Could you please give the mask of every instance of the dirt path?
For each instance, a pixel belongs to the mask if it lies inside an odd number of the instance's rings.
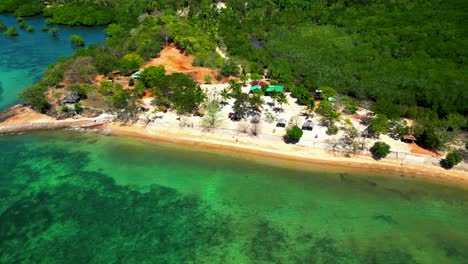
[[[205,83],[205,76],[210,76],[212,80],[212,83],[223,83],[216,81],[216,77],[218,73],[216,70],[209,69],[209,68],[193,66],[193,62],[194,58],[192,55],[188,55],[184,52],[176,48],[173,44],[161,50],[157,58],[152,59],[141,68],[142,69],[152,66],[157,66],[161,65],[165,66],[166,71],[168,74],[177,73],[182,73],[190,75],[193,79],[199,83]]]

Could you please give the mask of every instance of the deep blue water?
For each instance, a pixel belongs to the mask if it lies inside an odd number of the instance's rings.
[[[54,38],[47,32],[41,32],[40,27],[44,25],[45,19],[41,17],[25,18],[26,24],[34,27],[34,32],[28,32],[18,27],[15,17],[11,15],[0,14],[0,20],[8,26],[15,25],[20,36],[12,37],[0,33],[0,111],[1,111],[19,102],[17,95],[26,88],[40,79],[46,67],[50,64],[55,62],[61,57],[67,57],[73,54],[75,50],[69,41],[69,37],[74,34],[78,34],[84,38],[86,44],[97,43],[103,42],[105,38],[103,27],[74,27],[54,25],[50,25],[49,28],[56,26],[59,30],[58,37]]]

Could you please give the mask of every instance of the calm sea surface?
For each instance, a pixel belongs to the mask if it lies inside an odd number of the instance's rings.
[[[19,102],[17,95],[26,88],[40,79],[46,67],[50,64],[55,62],[61,57],[66,57],[72,55],[74,49],[69,41],[69,37],[73,34],[77,34],[83,37],[86,44],[103,42],[105,37],[102,27],[73,27],[50,25],[49,28],[54,26],[59,29],[58,38],[51,37],[48,32],[41,32],[40,27],[44,25],[44,18],[40,17],[29,18],[25,18],[26,24],[34,27],[35,31],[31,33],[19,28],[14,16],[8,15],[0,14],[0,20],[8,26],[15,25],[20,36],[15,37],[10,37],[4,34],[0,33],[0,111],[4,110],[14,104]]]
[[[0,136],[0,263],[468,263],[468,191],[464,188],[442,183],[437,184],[403,175],[386,175],[375,172],[356,173],[342,168],[325,168],[312,165],[302,169],[272,165],[252,158],[226,154],[203,152],[182,147],[71,131],[59,131]]]

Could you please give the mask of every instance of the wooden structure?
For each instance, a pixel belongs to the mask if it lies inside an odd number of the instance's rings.
[[[402,141],[406,143],[415,143],[417,140],[414,135],[410,134],[402,136]]]

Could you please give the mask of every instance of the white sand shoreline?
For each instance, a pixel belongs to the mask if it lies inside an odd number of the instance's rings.
[[[83,118],[59,120],[34,112],[28,108],[16,106],[17,116],[8,119],[0,124],[0,134],[22,133],[26,131],[50,129],[75,128],[95,128],[99,131],[111,135],[136,138],[185,146],[208,151],[219,151],[249,156],[255,159],[259,157],[305,164],[317,164],[353,168],[361,170],[373,170],[414,175],[420,178],[442,180],[468,186],[468,172],[460,169],[446,170],[437,166],[425,164],[415,164],[406,161],[387,159],[377,161],[366,155],[359,155],[348,157],[338,153],[333,154],[319,147],[301,146],[290,144],[286,144],[279,139],[279,135],[274,136],[256,137],[241,133],[236,134],[203,132],[199,129],[192,129],[185,127],[180,127],[172,121],[166,126],[155,124],[147,127],[137,124],[126,126],[112,122],[114,116],[104,115],[94,118]]]

